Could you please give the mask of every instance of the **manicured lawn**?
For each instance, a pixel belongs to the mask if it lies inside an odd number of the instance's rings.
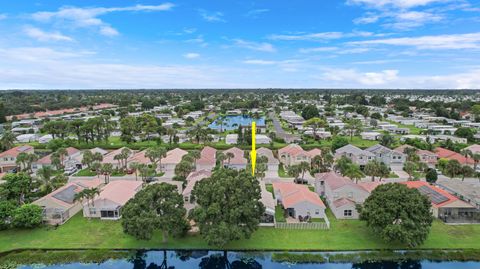
[[[419,128],[418,128],[413,125],[408,125],[402,124],[392,121],[387,121],[389,122],[396,125],[400,128],[406,128],[410,129],[410,134],[417,135],[423,130]]]
[[[192,235],[179,239],[170,239],[166,244],[162,244],[162,237],[160,232],[156,233],[153,239],[147,241],[137,240],[123,233],[120,222],[114,221],[87,220],[80,215],[76,215],[64,225],[56,229],[52,228],[40,228],[32,230],[16,230],[0,231],[0,251],[25,248],[100,248],[104,249],[119,248],[186,248],[201,249],[210,248],[199,235]],[[330,213],[331,230],[287,230],[271,228],[261,228],[248,239],[236,241],[228,245],[226,249],[289,250],[357,250],[402,248],[402,246],[384,243],[377,235],[369,231],[363,222],[356,220],[336,220]],[[480,225],[450,226],[435,220],[430,236],[421,248],[432,249],[465,249],[469,248],[480,249]]]
[[[279,177],[286,178],[286,177],[290,177],[287,173],[282,163],[281,165],[280,163],[278,173]]]
[[[93,170],[92,172],[89,168],[85,168],[81,170],[76,173],[75,176],[84,177],[92,176],[96,176],[96,174]]]
[[[275,208],[275,218],[276,222],[284,222],[286,221],[284,213],[285,212],[281,205],[277,205]]]

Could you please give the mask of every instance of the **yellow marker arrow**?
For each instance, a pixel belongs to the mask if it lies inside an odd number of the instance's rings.
[[[252,121],[251,129],[252,133],[252,140],[251,161],[252,171],[252,175],[253,177],[255,173],[256,159],[256,122]]]

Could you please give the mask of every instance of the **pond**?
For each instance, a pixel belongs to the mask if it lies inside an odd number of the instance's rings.
[[[265,119],[266,118],[262,117],[258,119],[254,119],[246,115],[237,115],[235,116],[226,116],[221,118],[224,120],[223,126],[219,125],[221,124],[217,124],[217,120],[215,120],[210,124],[207,126],[211,129],[220,130],[221,128],[224,130],[233,130],[238,129],[239,126],[250,126],[253,120],[257,123],[257,127],[259,125],[265,125]]]
[[[431,269],[435,268],[456,269],[461,269],[480,268],[480,262],[466,261],[448,261],[410,260],[373,262],[369,261],[345,262],[346,261],[336,263],[325,261],[318,263],[309,263],[307,264],[277,261],[274,252],[232,252],[210,251],[131,251],[120,259],[117,254],[116,259],[101,259],[95,262],[80,262],[72,261],[68,263],[55,263],[49,262],[54,265],[22,265],[16,268],[27,269],[39,268],[60,269],[74,269],[78,268],[85,269],[101,268],[108,269],[175,269],[188,268],[211,269],[275,269],[292,268],[305,269],[309,268],[328,269],[416,269]],[[307,255],[313,254],[328,257],[329,253],[309,252]],[[367,260],[364,255],[362,260]],[[37,258],[39,255],[32,255]]]

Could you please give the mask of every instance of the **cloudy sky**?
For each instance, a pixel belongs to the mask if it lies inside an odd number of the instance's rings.
[[[173,0],[169,2],[155,0],[115,1],[70,0],[66,1],[36,0],[4,1],[0,4],[0,89],[133,88],[303,88],[480,88],[480,1],[474,0],[226,0]]]

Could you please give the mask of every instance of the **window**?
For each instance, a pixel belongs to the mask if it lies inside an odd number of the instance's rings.
[[[347,217],[351,217],[352,215],[352,210],[344,210],[344,216]]]
[[[316,215],[319,215],[320,214],[320,210],[316,209],[315,212]]]
[[[89,208],[89,215],[96,215],[96,208]]]

